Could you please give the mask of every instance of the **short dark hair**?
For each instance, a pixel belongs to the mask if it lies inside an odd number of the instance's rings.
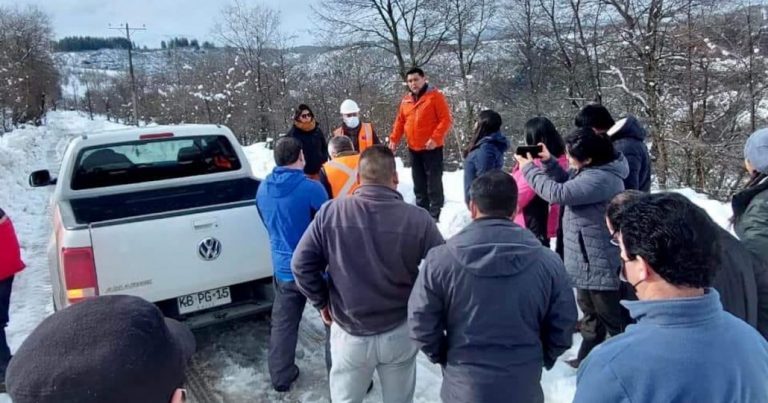
[[[600,104],[588,104],[579,111],[575,117],[574,122],[575,126],[579,128],[594,128],[606,131],[612,127],[615,123],[615,121],[606,107]]]
[[[405,76],[407,77],[409,75],[413,74],[417,74],[422,77],[426,76],[425,75],[424,71],[421,68],[417,67],[413,67],[407,71]]]
[[[474,202],[478,209],[481,213],[488,216],[509,218],[516,212],[518,194],[517,185],[513,177],[507,173],[500,170],[492,170],[476,178],[472,183],[470,187],[470,200]]]
[[[618,194],[611,199],[606,210],[606,216],[613,230],[617,232],[620,231],[620,226],[621,215],[624,211],[626,206],[630,203],[638,200],[649,194],[638,190],[630,189]]]
[[[354,151],[354,146],[351,139],[346,136],[333,136],[329,142],[329,144],[333,149],[337,153],[348,151]]]
[[[279,138],[275,144],[273,153],[275,162],[277,166],[286,166],[295,163],[299,158],[302,149],[302,145],[300,141],[290,136],[284,136]]]
[[[660,277],[672,285],[699,288],[710,286],[721,261],[721,251],[719,231],[707,212],[683,196],[675,193],[659,193],[646,196],[626,204],[618,220],[622,240],[628,258],[633,259],[640,255]]]
[[[617,156],[611,141],[607,136],[598,135],[590,128],[578,128],[566,137],[565,141],[568,154],[575,159],[583,163],[588,159],[592,159],[588,166],[597,166],[606,164],[616,159]]]
[[[305,104],[299,104],[295,110],[293,119],[298,122],[303,111],[308,111],[313,118],[314,118],[314,114],[309,106]]]
[[[361,184],[372,184],[389,185],[396,173],[396,168],[395,157],[391,150],[387,147],[382,145],[374,145],[366,149],[361,155],[359,163],[359,172]]]
[[[565,153],[565,144],[563,139],[551,121],[545,117],[535,117],[525,122],[525,139],[527,145],[535,145],[539,143],[544,143],[551,154],[558,158]]]

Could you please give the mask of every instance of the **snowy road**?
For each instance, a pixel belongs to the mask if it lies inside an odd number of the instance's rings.
[[[46,251],[50,230],[48,207],[49,189],[31,189],[27,183],[28,174],[35,169],[48,169],[55,173],[68,138],[75,134],[122,127],[98,118],[92,121],[75,112],[50,112],[46,127],[19,129],[0,138],[0,205],[15,222],[27,267],[16,279],[12,296],[11,321],[7,330],[11,348],[14,352],[36,325],[52,312],[52,308]],[[266,361],[269,324],[266,316],[224,324],[198,331],[197,336],[199,346],[195,361],[202,382],[210,387],[206,401],[233,402],[326,402],[328,397],[324,357],[324,329],[316,312],[308,307],[301,326],[297,360],[302,372],[294,388],[289,393],[279,394],[271,390]],[[470,221],[464,203],[461,171],[445,174],[446,205],[439,228],[446,237],[453,235]],[[548,403],[571,402],[575,388],[575,371],[561,361],[575,356],[575,347],[562,357],[553,370],[543,374],[542,385]],[[440,370],[420,355],[418,360],[416,402],[439,402]],[[245,148],[256,175],[261,176],[269,172],[273,164],[270,150],[266,150],[261,143]],[[690,191],[684,191],[686,195],[704,207],[721,223],[725,223],[731,211],[727,206],[707,199]],[[413,202],[412,184],[409,170],[399,166],[400,190],[407,201]],[[365,402],[381,402],[378,385]],[[10,401],[6,395],[0,395],[0,403]]]

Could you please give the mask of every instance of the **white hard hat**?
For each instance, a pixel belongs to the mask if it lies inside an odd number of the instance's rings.
[[[357,113],[361,110],[360,109],[357,103],[350,99],[348,99],[343,101],[340,107],[340,113],[343,114]]]

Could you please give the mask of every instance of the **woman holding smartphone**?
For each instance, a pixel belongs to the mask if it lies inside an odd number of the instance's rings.
[[[550,239],[556,236],[559,222],[558,218],[560,209],[559,204],[551,204],[537,195],[527,182],[518,163],[513,169],[512,175],[518,186],[518,209],[514,221],[519,225],[530,230],[544,246],[550,247]],[[565,154],[565,144],[562,137],[556,129],[553,123],[545,117],[536,117],[527,121],[525,125],[525,140],[527,146],[535,146],[543,143],[563,170],[568,170],[568,160]],[[541,161],[537,159],[533,163],[541,167]]]
[[[622,297],[618,272],[621,265],[619,249],[611,243],[614,234],[610,233],[605,223],[606,210],[611,198],[624,190],[624,179],[629,173],[629,167],[625,157],[615,151],[608,137],[596,134],[590,127],[576,130],[565,139],[567,156],[572,169],[569,174],[557,162],[546,145],[542,145],[541,166],[533,164],[533,155],[515,156],[526,180],[537,195],[550,203],[564,206],[563,222],[565,267],[572,285],[577,289],[577,302],[584,315],[580,328],[583,339],[577,358],[568,363],[576,368],[593,348],[605,340],[607,334],[614,336],[624,331],[627,322],[625,313],[619,302]]]

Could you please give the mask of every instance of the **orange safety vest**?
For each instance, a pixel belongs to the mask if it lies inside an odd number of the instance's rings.
[[[361,153],[366,149],[370,147],[374,144],[373,137],[373,129],[371,123],[361,123],[361,127],[358,136],[358,142],[359,148],[358,152]]]
[[[371,123],[364,123],[360,122],[360,129],[358,135],[358,144],[359,150],[355,150],[359,153],[361,153],[366,149],[370,147],[374,144],[374,137],[372,125]],[[333,132],[333,136],[339,136],[344,135],[343,127],[337,127]]]
[[[357,179],[358,167],[360,158],[360,154],[355,154],[336,158],[325,163],[324,168],[326,176],[331,188],[333,198],[344,197],[352,194],[360,185]]]

